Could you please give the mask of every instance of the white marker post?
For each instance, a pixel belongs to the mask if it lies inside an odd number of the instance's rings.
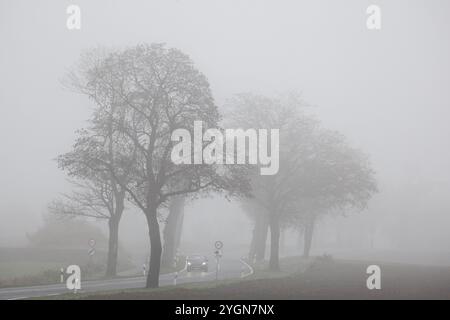
[[[88,251],[89,260],[88,265],[89,267],[94,265],[94,256],[96,252],[95,248],[96,242],[96,240],[94,239],[90,239],[88,242],[88,243],[90,247]]]
[[[174,286],[178,285],[177,284],[178,272],[175,272],[174,275],[174,280],[173,278]]]
[[[64,269],[65,268],[61,268],[60,271],[60,283],[64,283],[64,272],[65,274]]]
[[[74,294],[78,293],[77,292],[77,288],[78,288],[80,287],[79,282],[79,278],[77,278],[75,279]]]
[[[146,266],[144,263],[142,267],[143,269],[143,275],[145,278],[146,274]]]

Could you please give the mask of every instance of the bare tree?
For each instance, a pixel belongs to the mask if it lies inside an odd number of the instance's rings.
[[[117,269],[119,226],[125,206],[126,191],[122,186],[130,180],[132,167],[130,163],[134,160],[135,154],[132,144],[130,146],[116,128],[116,124],[124,116],[118,104],[118,99],[107,90],[97,90],[95,80],[102,75],[99,66],[108,54],[102,49],[96,49],[84,53],[77,67],[68,74],[63,80],[64,86],[80,94],[88,96],[97,106],[87,128],[78,131],[76,141],[71,151],[57,157],[58,166],[67,172],[69,176],[78,180],[77,190],[70,196],[66,196],[66,202],[58,201],[51,205],[52,211],[67,214],[87,216],[108,219],[109,237],[108,259],[106,276],[115,276]],[[109,168],[121,168],[113,172]],[[99,163],[104,164],[99,167]]]
[[[364,156],[347,146],[342,136],[336,133],[321,129],[318,122],[310,116],[306,116],[302,111],[305,104],[297,95],[289,95],[279,98],[270,98],[248,94],[240,94],[231,101],[231,111],[228,116],[231,122],[242,127],[276,128],[280,129],[280,169],[275,176],[261,176],[255,171],[251,176],[252,193],[254,197],[255,206],[259,207],[259,217],[267,217],[270,230],[270,252],[269,269],[279,270],[279,250],[281,229],[290,225],[291,221],[308,221],[305,235],[308,249],[311,243],[314,220],[308,218],[318,211],[322,212],[339,207],[364,205],[376,189],[373,178],[373,173]]]
[[[280,129],[280,170],[276,175],[268,176],[261,176],[258,171],[253,169],[250,171],[254,208],[258,208],[258,217],[255,222],[254,242],[264,246],[267,234],[266,223],[268,224],[270,232],[270,256],[269,267],[273,270],[279,270],[279,246],[280,234],[286,207],[289,198],[298,192],[295,177],[290,174],[290,164],[292,157],[298,157],[298,149],[307,147],[308,138],[317,122],[303,115],[302,109],[306,104],[296,95],[292,94],[276,98],[272,98],[251,94],[240,94],[231,99],[228,105],[227,120],[229,124],[243,128],[257,128]],[[294,146],[294,141],[301,143]]]
[[[200,192],[219,191],[226,190],[231,193],[245,189],[244,176],[238,168],[218,170],[218,165],[200,164],[196,165],[182,164],[175,165],[171,160],[171,153],[174,143],[170,138],[175,129],[184,128],[193,134],[194,121],[202,121],[204,128],[217,127],[219,114],[213,100],[207,79],[194,66],[188,56],[175,49],[168,49],[160,44],[140,45],[126,50],[113,52],[96,62],[94,66],[87,70],[88,81],[84,81],[83,92],[93,99],[99,107],[98,114],[112,114],[113,132],[121,147],[119,161],[112,162],[103,156],[86,156],[85,167],[109,174],[116,183],[125,190],[131,200],[144,214],[147,220],[151,247],[149,272],[146,287],[158,287],[162,248],[158,211],[172,197],[187,195],[194,195]],[[91,136],[104,130],[105,117],[101,116],[93,130]],[[117,108],[118,112],[108,112],[112,107]],[[127,179],[123,179],[125,171]]]
[[[103,171],[92,165],[94,163],[100,161],[108,164],[112,166],[118,163],[123,163],[115,149],[118,142],[109,134],[101,134],[100,130],[94,131],[91,129],[81,131],[72,151],[58,157],[57,160],[59,167],[67,172],[69,176],[79,181],[77,190],[74,191],[72,195],[66,196],[66,202],[57,202],[53,204],[52,211],[67,214],[89,216],[108,219],[109,236],[108,260],[106,274],[108,276],[115,276],[117,268],[119,226],[125,207],[125,190],[121,184],[128,180],[129,171],[123,169],[120,175],[113,176],[109,171]]]
[[[109,230],[106,276],[109,277],[115,276],[117,271],[119,235],[119,225],[124,209],[124,202],[125,194],[123,191],[119,192],[115,192],[108,180],[89,181],[85,180],[80,182],[72,181],[73,189],[72,193],[63,195],[49,204],[49,212],[58,217],[83,217],[94,218],[100,220],[106,220],[108,224]]]
[[[374,173],[367,156],[363,152],[348,145],[344,136],[335,131],[320,129],[312,136],[313,142],[309,155],[306,159],[296,165],[294,172],[299,172],[302,180],[308,181],[306,188],[302,189],[295,199],[291,203],[287,211],[291,211],[294,223],[303,228],[304,240],[304,256],[308,258],[311,247],[314,228],[319,217],[332,213],[344,213],[350,210],[363,210],[377,189]]]

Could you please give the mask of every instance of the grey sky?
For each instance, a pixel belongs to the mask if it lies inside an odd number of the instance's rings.
[[[89,115],[89,104],[85,98],[63,90],[58,80],[77,60],[81,51],[96,46],[120,46],[146,42],[164,42],[189,54],[199,68],[209,79],[218,105],[234,93],[248,91],[270,94],[292,90],[300,91],[324,126],[339,130],[348,136],[349,140],[369,154],[380,179],[380,199],[393,190],[405,194],[405,202],[399,201],[397,213],[408,215],[409,207],[418,208],[417,199],[407,197],[410,185],[421,184],[427,190],[438,185],[439,191],[426,196],[422,211],[409,212],[413,221],[421,215],[428,217],[426,236],[445,225],[450,228],[449,202],[444,195],[450,184],[449,120],[450,116],[450,4],[447,0],[381,1],[316,1],[225,1],[221,0],[109,1],[34,1],[0,0],[0,125],[1,149],[0,166],[3,170],[0,188],[0,246],[24,242],[24,234],[36,228],[49,201],[66,188],[65,177],[57,168],[53,158],[69,149],[75,136],[74,131],[84,125]],[[382,30],[367,31],[365,9],[372,3],[380,5],[382,12]],[[66,29],[66,7],[73,3],[81,7],[82,28],[79,32]],[[410,228],[420,228],[421,219]],[[381,211],[389,205],[380,205]]]

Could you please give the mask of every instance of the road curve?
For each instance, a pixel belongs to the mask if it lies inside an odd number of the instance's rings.
[[[0,289],[0,300],[16,300],[37,297],[41,297],[58,295],[70,292],[64,284],[55,284],[51,285],[46,285],[27,287],[13,287]],[[81,288],[80,293],[105,291],[143,288],[145,285],[145,278],[143,277],[136,277],[101,280],[81,281]],[[228,279],[239,278],[252,272],[251,268],[248,265],[237,259],[221,259],[219,275],[219,279]],[[214,281],[216,277],[216,267],[215,262],[210,264],[209,272],[188,272],[184,270],[178,273],[176,280],[176,284],[191,283],[209,281]],[[170,274],[165,274],[160,276],[160,286],[166,286],[175,285],[175,273]]]

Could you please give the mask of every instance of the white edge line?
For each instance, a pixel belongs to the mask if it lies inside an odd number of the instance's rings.
[[[186,271],[187,269],[187,264],[186,262],[184,268],[179,271],[176,271],[171,273],[165,274],[160,275],[162,276],[174,276],[175,274],[179,274],[178,275]]]
[[[254,269],[246,262],[241,258],[240,261],[242,263],[248,268],[249,268],[250,272],[246,274],[241,275],[241,278],[244,278],[249,276],[253,274],[254,273]]]

